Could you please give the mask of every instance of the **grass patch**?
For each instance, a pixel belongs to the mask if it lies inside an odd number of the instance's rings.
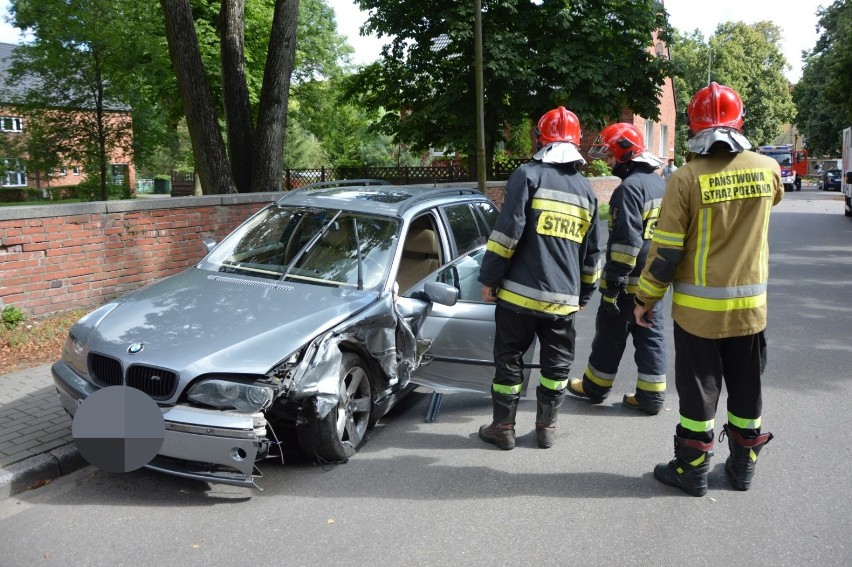
[[[34,205],[39,206],[59,204],[67,204],[84,202],[83,199],[76,198],[72,199],[53,200],[55,201],[40,199],[42,200],[32,200],[16,202],[0,202],[0,207],[19,206],[27,206]]]

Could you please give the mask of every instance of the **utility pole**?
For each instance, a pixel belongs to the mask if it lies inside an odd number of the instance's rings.
[[[483,62],[482,25],[482,17],[481,0],[474,0],[475,19],[474,23],[475,61],[475,84],[477,132],[477,173],[478,189],[484,193],[486,188],[486,166],[484,120]]]

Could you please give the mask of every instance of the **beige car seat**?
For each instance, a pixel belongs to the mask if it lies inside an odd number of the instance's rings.
[[[410,231],[403,245],[402,257],[397,277],[397,281],[400,292],[405,292],[415,284],[440,267],[439,245],[436,233],[430,228],[418,228]]]

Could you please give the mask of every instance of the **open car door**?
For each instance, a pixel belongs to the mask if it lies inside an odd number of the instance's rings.
[[[422,290],[428,280],[454,286],[459,291],[458,300],[451,307],[434,301],[416,333],[418,341],[426,350],[418,367],[412,374],[411,382],[432,388],[437,392],[476,392],[490,394],[495,370],[493,347],[495,332],[494,312],[496,304],[483,302],[481,296],[482,285],[478,280],[482,259],[486,249],[482,246],[461,257],[432,274],[416,288]],[[522,396],[528,384],[535,346],[535,341],[524,356],[525,367]]]

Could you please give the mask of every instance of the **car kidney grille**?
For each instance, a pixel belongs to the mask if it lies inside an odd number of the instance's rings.
[[[88,359],[90,374],[97,385],[104,386],[122,385],[122,370],[121,363],[116,359],[99,354],[91,353]]]
[[[141,365],[133,365],[128,368],[127,373],[127,385],[142,391],[149,395],[155,399],[168,399],[173,393],[177,384],[177,375],[173,372],[158,368]]]

